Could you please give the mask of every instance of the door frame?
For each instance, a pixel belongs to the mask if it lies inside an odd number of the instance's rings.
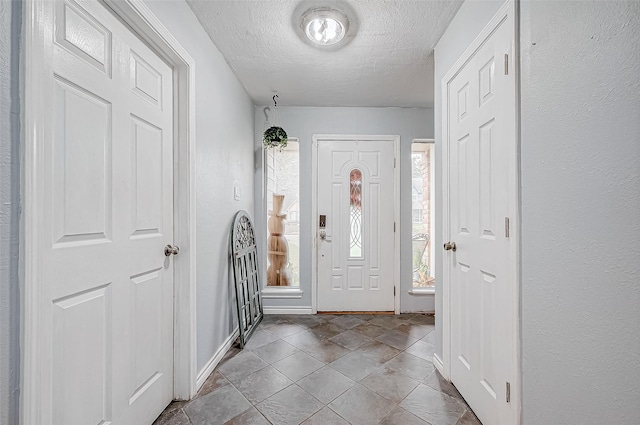
[[[521,414],[521,340],[520,280],[520,231],[521,215],[519,202],[520,198],[520,109],[519,88],[520,84],[519,55],[519,45],[518,2],[514,0],[507,0],[487,25],[479,34],[443,78],[441,82],[442,98],[442,192],[443,196],[442,211],[442,230],[443,240],[450,240],[450,147],[448,86],[505,19],[511,18],[513,23],[511,35],[512,49],[509,53],[508,68],[514,72],[515,96],[513,100],[513,118],[515,122],[514,145],[511,154],[511,163],[508,171],[511,196],[509,202],[510,235],[511,243],[509,249],[509,279],[514,283],[508,295],[510,302],[510,323],[514,323],[514,330],[510,336],[515,350],[512,356],[513,383],[511,381],[511,402],[514,406],[514,423],[518,424],[522,423]],[[435,353],[433,363],[446,380],[451,380],[452,353],[451,348],[451,270],[452,264],[451,257],[444,255],[442,259],[443,278],[442,282],[443,310],[440,316],[443,324],[442,333],[443,343],[442,360]],[[502,72],[499,66],[496,72]]]
[[[195,201],[195,61],[170,32],[141,0],[104,0],[100,2],[133,29],[135,33],[172,67],[174,78],[174,142],[174,243],[183,249],[174,264],[174,327],[173,331],[174,361],[174,399],[188,400],[196,394],[197,367],[195,281],[196,262]],[[48,0],[27,0],[24,5],[24,46],[21,63],[24,74],[24,101],[22,154],[24,170],[21,194],[23,201],[20,242],[23,257],[22,268],[24,299],[21,332],[22,353],[21,362],[20,424],[38,424],[42,422],[40,408],[42,395],[38,385],[40,373],[40,342],[43,338],[41,303],[41,270],[40,266],[42,222],[45,212],[40,202],[44,178],[43,172],[44,116],[49,113],[49,106],[41,103],[39,94],[46,78],[41,71],[45,62],[51,60],[51,56],[42,51],[43,37],[42,24],[43,9]]]
[[[318,189],[318,142],[329,141],[381,141],[392,142],[394,146],[394,221],[396,224],[396,230],[394,233],[394,270],[393,270],[395,294],[394,299],[394,314],[400,314],[400,228],[399,224],[400,210],[400,135],[364,135],[342,134],[313,134],[312,139],[312,228],[313,233],[312,246],[312,280],[311,284],[312,298],[312,313],[317,314],[318,294],[318,223],[318,205],[317,201]]]

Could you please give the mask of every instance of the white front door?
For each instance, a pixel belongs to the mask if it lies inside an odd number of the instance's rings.
[[[513,259],[510,254],[514,241],[508,236],[507,220],[514,215],[515,196],[513,174],[515,155],[515,75],[505,67],[505,54],[511,53],[511,42],[513,35],[513,23],[511,18],[504,20],[475,53],[448,85],[449,158],[450,200],[450,241],[456,245],[444,255],[450,260],[451,314],[451,377],[454,384],[481,421],[487,425],[514,423],[506,388],[512,377],[516,348],[513,336],[516,323],[511,303],[511,294],[516,282],[511,272]]]
[[[394,311],[394,304],[394,203],[394,141],[364,140],[320,141],[318,143],[317,167],[318,175],[317,203],[319,215],[324,223],[318,222],[318,268],[318,311]]]
[[[44,124],[46,143],[42,172],[40,248],[42,301],[40,323],[43,337],[38,359],[42,373],[37,383],[40,393],[42,423],[60,425],[85,424],[150,425],[173,398],[173,257],[165,257],[163,248],[173,242],[173,120],[172,69],[98,1],[43,1],[42,45],[37,45],[45,59],[42,74],[42,101],[52,109]]]

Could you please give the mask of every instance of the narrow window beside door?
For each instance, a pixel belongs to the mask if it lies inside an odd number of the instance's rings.
[[[290,138],[287,147],[281,150],[271,149],[266,150],[266,192],[267,212],[273,209],[273,193],[284,195],[282,210],[287,216],[284,235],[288,244],[289,261],[288,266],[291,277],[290,286],[299,287],[299,231],[300,227],[299,178],[299,142]],[[265,229],[267,229],[266,223],[267,217],[265,221]],[[265,269],[269,264],[264,264]]]
[[[434,288],[433,267],[434,254],[432,244],[434,195],[433,184],[434,144],[430,142],[413,142],[412,147],[412,228],[413,288]]]

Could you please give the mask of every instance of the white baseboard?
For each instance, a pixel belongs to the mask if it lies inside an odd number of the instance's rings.
[[[239,336],[239,330],[237,327],[232,334],[227,338],[223,344],[212,357],[207,363],[203,369],[198,373],[197,378],[197,387],[196,392],[198,392],[204,384],[215,368],[225,355],[231,347],[236,338]]]
[[[278,314],[293,314],[291,315],[313,314],[312,307],[285,306],[277,307],[264,306],[263,311],[265,315]]]
[[[439,371],[441,375],[447,379],[449,379],[444,373],[444,366],[443,361],[439,358],[437,354],[434,353],[433,357],[432,362],[437,370]]]

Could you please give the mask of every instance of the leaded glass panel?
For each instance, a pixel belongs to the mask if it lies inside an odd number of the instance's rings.
[[[362,257],[362,172],[358,169],[353,169],[350,174],[350,253],[350,257]]]

